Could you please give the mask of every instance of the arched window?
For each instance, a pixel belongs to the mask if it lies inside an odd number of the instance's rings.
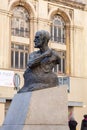
[[[28,37],[29,37],[29,15],[27,11],[24,7],[20,6],[18,6],[14,8],[12,12],[13,12],[13,16],[11,22],[11,31],[13,36]]]
[[[55,43],[62,44],[62,48],[64,46],[65,48],[66,44],[65,45],[66,41],[66,36],[65,38],[66,34],[65,36],[66,31],[65,27],[65,23],[63,19],[60,15],[57,14],[52,17],[51,32],[51,41],[53,45],[54,43],[57,44]],[[66,72],[66,68],[65,70],[66,66],[65,68],[66,64],[66,50],[65,50],[61,48],[59,48],[61,46],[58,46],[58,48],[57,50],[60,56],[60,60],[59,64],[55,66],[53,71],[59,74],[65,74]]]
[[[57,14],[55,15],[54,16],[52,20],[51,31],[51,40],[58,43],[65,44],[65,23],[61,16]]]
[[[11,66],[12,68],[21,69],[25,69],[25,66],[26,68],[29,52],[29,42],[28,44],[29,38],[29,15],[28,11],[23,7],[21,6],[17,6],[11,11],[13,12],[13,16],[11,20],[11,37],[12,35],[11,40]],[[19,38],[20,37],[22,38]]]

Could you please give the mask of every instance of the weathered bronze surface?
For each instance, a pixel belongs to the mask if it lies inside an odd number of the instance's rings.
[[[39,48],[39,50],[34,52],[30,54],[29,59],[29,61],[27,65],[27,68],[24,74],[24,86],[20,89],[18,93],[26,92],[31,91],[42,89],[50,87],[54,87],[58,85],[58,79],[56,74],[52,71],[54,66],[59,63],[60,58],[58,54],[55,50],[51,49],[48,47],[48,43],[50,39],[49,32],[45,31],[46,30],[43,30],[36,32],[35,39],[34,38],[35,48]]]

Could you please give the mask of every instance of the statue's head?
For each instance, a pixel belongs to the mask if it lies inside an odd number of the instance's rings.
[[[35,44],[35,48],[40,48],[44,45],[46,45],[47,46],[50,39],[50,36],[48,31],[42,30],[41,31],[37,31],[35,35],[35,39],[34,40]]]

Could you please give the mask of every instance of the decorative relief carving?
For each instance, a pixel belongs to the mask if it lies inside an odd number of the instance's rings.
[[[36,10],[36,5],[38,0],[29,0],[29,3],[30,1],[33,5]],[[18,0],[19,4],[23,6],[24,6],[24,3],[26,3],[26,0]],[[13,0],[8,0],[8,5],[11,1]]]
[[[62,7],[59,5],[48,3],[48,13],[52,10],[54,9],[54,11],[55,9],[54,14],[56,13],[61,15],[65,13],[66,14],[67,14],[70,19],[73,19],[73,9],[68,8],[66,7]]]
[[[61,4],[65,6],[68,6],[74,8],[72,7],[84,10],[86,5],[84,3],[76,1],[70,0],[54,0],[56,1],[52,0],[48,0],[48,3],[49,2],[51,2],[57,4]],[[47,0],[45,0],[46,2]]]

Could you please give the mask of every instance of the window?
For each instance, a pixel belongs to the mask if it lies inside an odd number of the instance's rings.
[[[65,72],[65,66],[66,56],[66,52],[65,51],[61,51],[59,52],[58,52],[60,56],[60,60],[59,64],[56,65],[53,69],[54,72],[60,74],[66,73]]]
[[[52,17],[51,32],[51,40],[52,44],[56,43],[54,44],[58,43],[58,45],[61,44],[63,45],[60,47],[63,47],[63,49],[59,47],[61,46],[58,46],[58,52],[60,56],[60,60],[59,64],[54,67],[53,71],[57,73],[58,74],[65,74],[66,72],[65,68],[66,66],[66,48],[65,50],[66,44],[66,36],[65,38],[66,34],[66,30],[65,25],[66,25],[64,20],[63,20],[62,16],[58,15],[60,14],[56,14],[53,16]]]
[[[60,15],[54,15],[52,22],[51,29],[51,40],[58,43],[65,44],[65,25],[64,21]]]
[[[15,36],[15,40],[13,39],[12,38],[11,45],[11,66],[12,68],[21,69],[25,69],[27,64],[28,56],[29,45],[23,41],[22,42],[22,38],[19,39],[21,40],[18,40],[18,37],[30,38],[29,37],[29,27],[30,29],[29,25],[30,21],[29,20],[29,16],[30,16],[27,10],[22,6],[17,6],[12,10],[13,14],[11,21],[11,35],[14,36]]]
[[[27,65],[28,57],[28,50],[29,46],[27,45],[20,45],[16,43],[12,43],[11,46],[11,67],[14,68],[21,69],[25,69],[26,65]]]
[[[18,36],[28,38],[29,36],[29,15],[26,9],[21,6],[18,6],[14,8],[13,11],[13,16],[11,22],[11,32],[13,36]]]

